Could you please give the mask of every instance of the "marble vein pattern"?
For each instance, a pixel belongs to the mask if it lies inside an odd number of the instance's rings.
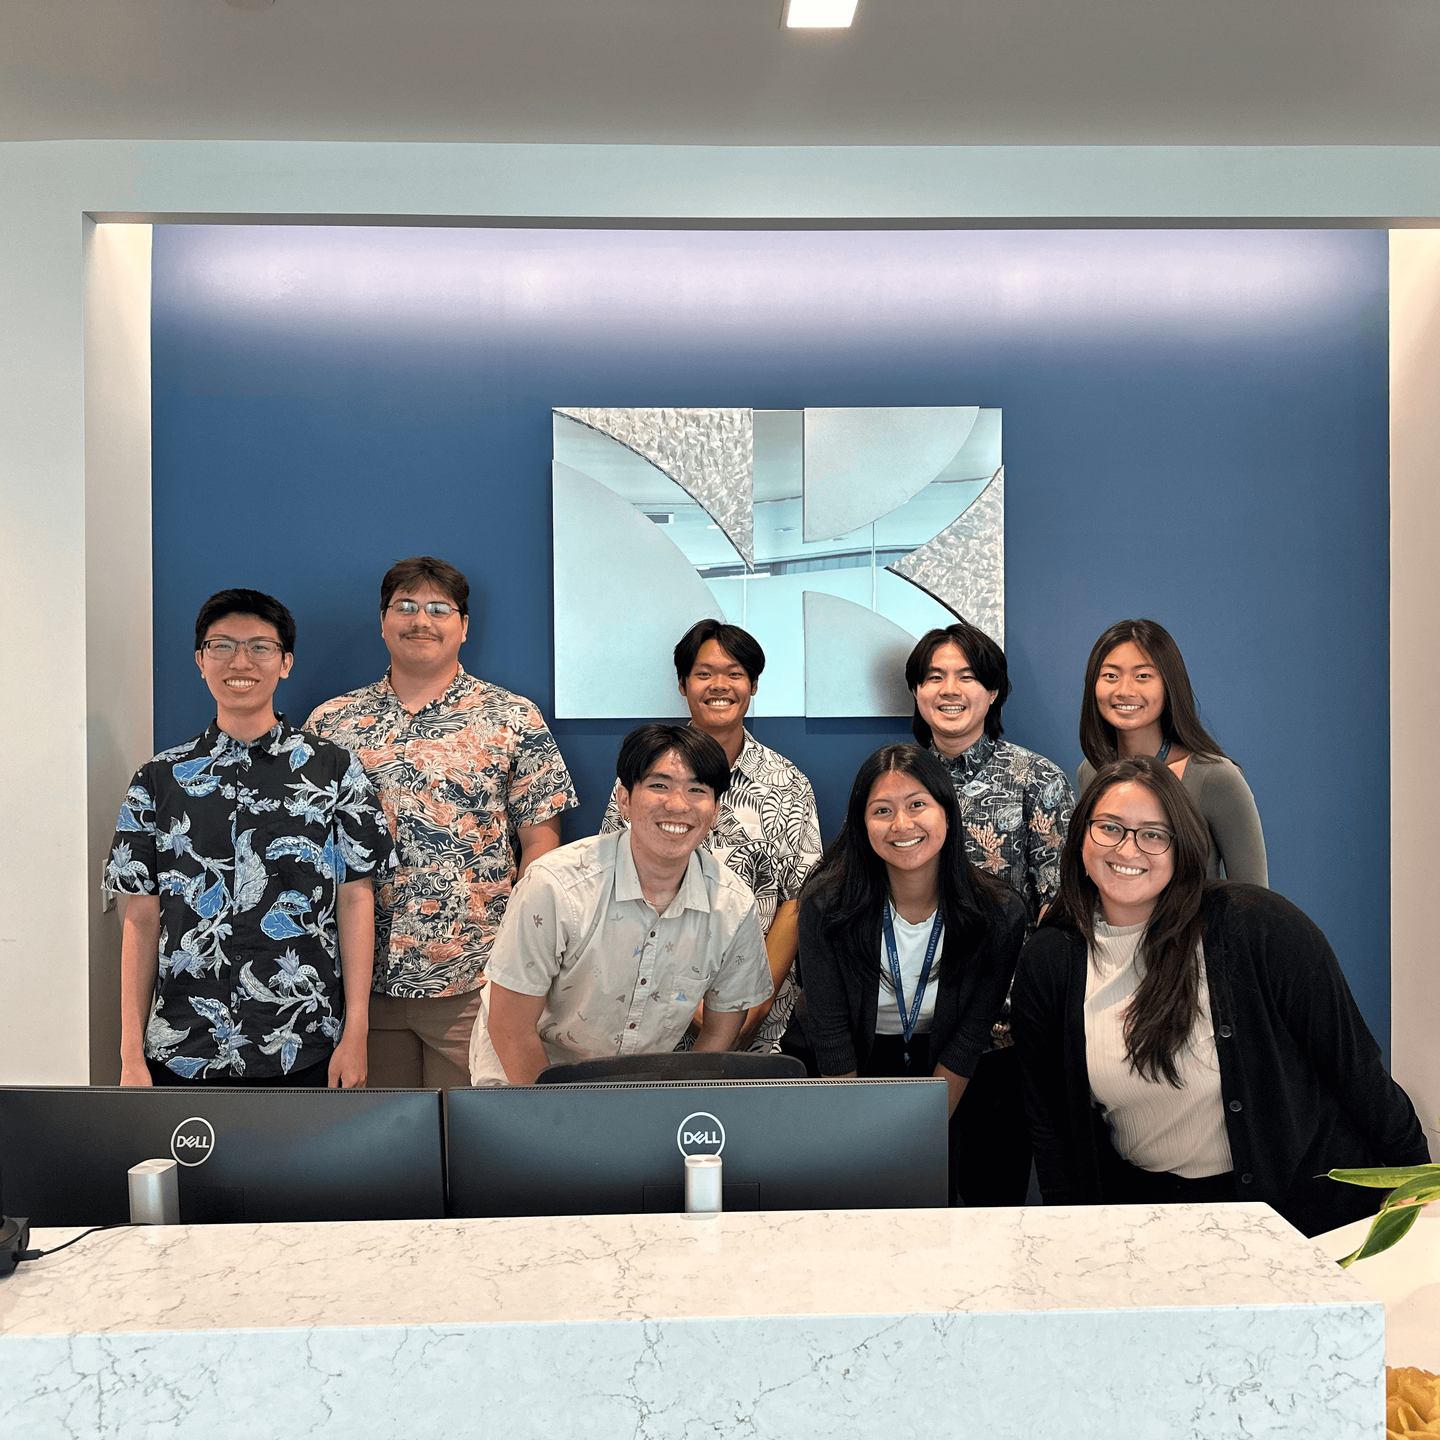
[[[909,581],[1004,645],[1004,473],[1002,468],[960,516],[917,550],[885,567]]]
[[[876,1415],[895,1436],[1229,1437],[1302,1435],[1373,1440],[1383,1434],[1383,1321],[1381,1305],[1263,1205],[995,1211],[767,1212],[716,1217],[639,1216],[148,1229],[100,1234],[0,1281],[0,1433],[7,1437],[256,1436],[256,1416],[275,1416],[275,1435],[552,1437],[849,1436],[874,1431]],[[64,1237],[37,1231],[38,1245]]]
[[[556,408],[558,412],[613,438],[647,460],[694,498],[724,533],[749,567],[754,565],[753,510],[753,411],[749,409],[615,408]]]

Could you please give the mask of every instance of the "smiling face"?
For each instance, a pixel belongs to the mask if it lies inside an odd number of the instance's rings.
[[[1111,786],[1098,800],[1082,840],[1082,864],[1099,892],[1106,922],[1117,927],[1148,922],[1158,898],[1174,877],[1174,843],[1162,854],[1147,854],[1138,847],[1135,836],[1127,833],[1119,844],[1108,848],[1092,838],[1096,823],[1140,831],[1155,830],[1170,833],[1174,830],[1160,800],[1144,785],[1128,782]]]
[[[717,801],[712,787],[699,781],[681,756],[673,750],[662,755],[631,791],[617,785],[616,800],[621,814],[630,824],[632,854],[640,867],[647,862],[669,866],[687,858],[701,843],[715,821]]]
[[[687,702],[694,727],[711,733],[726,730],[742,720],[757,689],[743,666],[726,652],[716,640],[710,639],[700,647],[691,671],[679,688]]]
[[[1157,738],[1161,733],[1161,722],[1165,707],[1165,687],[1158,670],[1151,659],[1135,643],[1127,641],[1109,653],[1103,661],[1097,675],[1095,693],[1100,716],[1118,731],[1136,732],[1154,726]]]
[[[278,653],[268,658],[255,658],[243,642],[269,640],[279,649],[280,637],[275,626],[252,615],[235,613],[221,617],[209,626],[203,638],[207,645],[196,652],[196,662],[215,700],[223,722],[225,717],[264,717],[272,713],[274,692],[279,681],[290,674],[294,655]],[[216,655],[207,642],[227,640],[235,643],[234,655],[227,657]]]
[[[865,820],[869,840],[876,853],[893,869],[906,872],[918,872],[927,866],[936,867],[948,832],[946,812],[919,779],[900,770],[891,770],[882,774],[872,786],[866,803]]]
[[[914,694],[921,717],[931,728],[936,748],[952,758],[972,746],[983,734],[986,717],[999,692],[986,689],[977,678],[964,652],[955,643],[946,643],[936,649]]]
[[[427,582],[412,590],[397,590],[382,617],[382,635],[393,662],[401,670],[428,674],[453,671],[458,663],[458,652],[468,633],[468,616],[461,616],[456,609],[444,617],[431,616],[423,607],[430,602],[454,603],[450,595],[433,584]],[[417,613],[407,615],[401,612],[401,601],[413,601],[421,607]]]

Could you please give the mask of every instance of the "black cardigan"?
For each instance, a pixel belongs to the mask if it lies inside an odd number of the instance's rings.
[[[1340,1184],[1323,1177],[1329,1169],[1428,1163],[1428,1145],[1409,1099],[1387,1072],[1324,934],[1299,909],[1270,890],[1239,883],[1208,885],[1203,902],[1205,965],[1238,1199],[1265,1201],[1309,1237],[1375,1212],[1384,1192]],[[1047,1204],[1100,1203],[1099,1147],[1106,1142],[1089,1087],[1083,1013],[1088,958],[1085,938],[1072,929],[1041,926],[1021,954],[1012,997],[1011,1024],[1020,1056],[1040,1186]]]
[[[969,953],[958,955],[948,927],[943,939],[931,1035],[931,1061],[969,1079],[990,1040],[992,1027],[1005,1001],[1024,936],[1027,918],[1024,903],[1012,892],[1006,892],[1002,924],[990,927],[980,944],[968,946]],[[873,1048],[876,1030],[882,937],[880,915],[875,917],[867,944],[877,960],[874,974],[863,980],[845,968],[827,943],[822,928],[828,897],[821,893],[805,898],[800,909],[798,962],[805,1001],[802,1024],[823,1076],[863,1071]]]

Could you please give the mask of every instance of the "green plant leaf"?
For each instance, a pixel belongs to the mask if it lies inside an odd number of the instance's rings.
[[[1420,1214],[1423,1207],[1418,1205],[1408,1205],[1394,1210],[1383,1208],[1376,1217],[1362,1245],[1355,1251],[1337,1262],[1342,1268],[1347,1267],[1356,1260],[1370,1257],[1391,1247],[1406,1234]]]
[[[1402,1203],[1417,1203],[1422,1206],[1440,1197],[1440,1166],[1417,1167],[1429,1173],[1421,1174],[1394,1189],[1385,1202],[1386,1207],[1394,1207]]]
[[[1339,1182],[1376,1188],[1393,1188],[1427,1176],[1440,1181],[1440,1165],[1430,1164],[1406,1167],[1344,1170],[1339,1169],[1328,1171],[1328,1178]]]

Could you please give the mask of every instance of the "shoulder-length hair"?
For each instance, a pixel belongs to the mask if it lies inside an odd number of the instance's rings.
[[[944,812],[948,826],[938,863],[938,905],[948,938],[941,955],[942,971],[960,962],[990,925],[999,920],[1007,886],[975,868],[967,858],[954,783],[946,767],[927,750],[912,744],[892,744],[875,751],[861,766],[853,784],[842,829],[828,847],[805,889],[805,896],[824,894],[827,903],[822,932],[843,968],[860,977],[875,978],[881,970],[878,943],[882,911],[889,897],[887,865],[871,844],[866,823],[866,811],[872,787],[883,774],[895,771],[911,776],[923,786]]]
[[[1134,782],[1148,790],[1163,808],[1172,837],[1173,877],[1159,897],[1143,932],[1137,958],[1144,971],[1125,1020],[1125,1039],[1130,1067],[1144,1078],[1181,1086],[1175,1058],[1189,1038],[1200,1008],[1198,948],[1205,932],[1201,908],[1211,839],[1207,823],[1193,800],[1168,766],[1147,755],[1112,762],[1100,768],[1081,798],[1072,817],[1060,863],[1060,890],[1041,924],[1063,926],[1081,933],[1093,954],[1098,890],[1084,869],[1083,848],[1090,824],[1107,792],[1116,785]]]
[[[1086,666],[1078,739],[1085,757],[1097,769],[1119,757],[1115,728],[1101,716],[1095,692],[1098,675],[1106,658],[1118,647],[1130,641],[1151,660],[1164,686],[1165,702],[1161,720],[1162,738],[1201,757],[1226,758],[1224,751],[1199,720],[1193,691],[1181,653],[1172,636],[1156,621],[1145,619],[1126,619],[1108,628],[1095,643]]]
[[[951,643],[961,650],[980,684],[988,691],[995,691],[996,695],[985,716],[984,732],[992,740],[998,740],[1003,733],[1002,715],[1003,707],[1011,692],[1007,661],[1003,650],[990,636],[967,622],[961,622],[942,629],[932,629],[922,636],[907,658],[905,669],[906,684],[913,696],[923,682],[937,649]],[[927,748],[933,743],[932,727],[922,718],[917,702],[910,726],[918,744]]]

